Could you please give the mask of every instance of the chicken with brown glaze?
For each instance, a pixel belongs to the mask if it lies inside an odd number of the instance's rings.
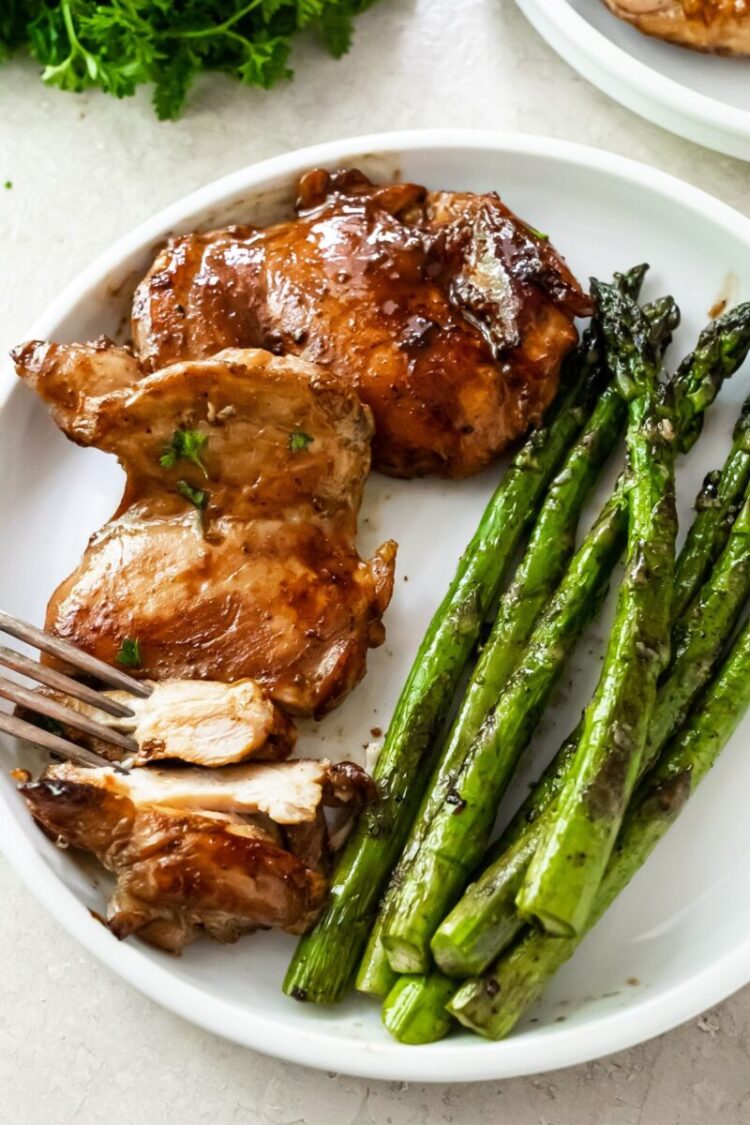
[[[107,925],[119,939],[134,934],[175,954],[203,932],[223,943],[260,928],[277,927],[292,933],[302,933],[314,923],[325,901],[330,850],[323,807],[347,805],[354,811],[373,796],[372,781],[353,763],[297,761],[232,767],[223,771],[135,769],[125,776],[110,769],[84,769],[68,764],[51,766],[40,780],[19,787],[35,820],[58,844],[91,851],[117,879],[107,912]]]
[[[750,55],[750,0],[603,0],[615,15],[631,23],[645,34],[702,51],[733,55]]]
[[[369,562],[361,561],[355,546],[357,515],[370,462],[371,415],[355,395],[325,370],[295,358],[278,358],[260,350],[228,351],[208,360],[177,364],[132,384],[137,368],[127,350],[102,342],[92,346],[28,343],[14,353],[18,373],[49,404],[57,424],[75,442],[116,454],[128,475],[124,496],[112,520],[93,536],[80,565],[52,596],[46,617],[46,629],[109,663],[116,662],[124,644],[137,642],[138,664],[133,673],[155,679],[257,680],[274,702],[300,714],[322,713],[338,703],[364,674],[367,650],[383,641],[381,616],[391,597],[395,544],[386,542]]]
[[[434,472],[454,478],[475,474],[539,419],[556,392],[562,360],[578,338],[573,319],[590,313],[590,302],[546,236],[534,231],[507,209],[496,195],[432,193],[414,183],[374,185],[358,171],[310,172],[299,183],[298,218],[264,230],[243,227],[174,237],[163,250],[135,294],[132,327],[135,349],[147,371],[173,362],[210,356],[223,347],[261,346],[281,354],[294,354],[327,366],[371,407],[375,418],[374,466],[404,477]]]

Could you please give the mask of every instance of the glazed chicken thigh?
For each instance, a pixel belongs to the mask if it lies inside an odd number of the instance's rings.
[[[547,238],[523,224],[495,195],[432,193],[414,183],[376,185],[352,169],[340,173],[310,172],[299,182],[298,218],[264,230],[242,227],[174,237],[160,253],[134,298],[132,330],[135,349],[145,369],[152,372],[167,364],[210,356],[223,347],[264,347],[281,354],[294,354],[327,366],[372,409],[376,423],[372,463],[381,470],[402,477],[431,473],[460,478],[479,471],[540,417],[555,394],[562,361],[577,339],[573,317],[590,314],[590,302]]]
[[[22,784],[20,790],[38,824],[59,843],[92,852],[117,880],[107,913],[107,925],[119,939],[134,934],[174,954],[203,932],[224,943],[260,928],[277,927],[297,934],[312,926],[326,899],[329,846],[323,807],[349,805],[353,812],[374,795],[371,781],[352,762],[333,765],[325,761],[294,762],[234,767],[223,771],[135,769],[126,776],[107,769],[84,769],[68,764],[51,766],[39,781]]]
[[[702,51],[739,55],[750,55],[750,0],[603,0],[614,14],[631,23],[644,33]]]
[[[18,372],[50,406],[60,428],[74,441],[118,455],[128,477],[125,492],[114,518],[92,537],[80,566],[54,592],[47,611],[46,629],[112,664],[126,643],[137,644],[139,662],[133,673],[155,679],[257,680],[273,701],[296,713],[319,714],[334,706],[364,674],[367,649],[383,641],[381,616],[391,596],[395,545],[387,542],[368,563],[359,559],[355,544],[357,516],[369,464],[372,423],[368,409],[327,372],[295,358],[277,358],[258,350],[226,351],[208,360],[177,364],[133,383],[138,367],[125,349],[101,343],[89,347],[31,343],[14,352]]]

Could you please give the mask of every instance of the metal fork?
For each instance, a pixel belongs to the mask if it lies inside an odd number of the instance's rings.
[[[94,677],[113,687],[122,689],[139,698],[147,698],[151,693],[151,688],[119,670],[46,633],[42,630],[0,611],[0,631],[58,658],[81,672]],[[110,744],[131,755],[139,750],[135,740],[5,676],[0,675],[0,697],[23,707],[28,710]],[[127,706],[50,667],[44,665],[12,649],[0,645],[0,664],[30,679],[83,702],[113,716],[127,718],[135,714]],[[112,767],[127,772],[127,765],[122,762],[115,763],[56,734],[0,710],[0,730],[82,765]]]

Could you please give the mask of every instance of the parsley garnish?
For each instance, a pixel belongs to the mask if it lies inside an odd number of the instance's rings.
[[[173,434],[170,444],[166,446],[160,458],[159,463],[163,469],[172,469],[178,460],[183,459],[190,461],[199,467],[207,479],[208,475],[200,455],[208,440],[208,436],[197,430],[176,429]]]
[[[526,224],[528,231],[538,239],[544,241],[549,241],[549,235],[535,228],[529,224]]]
[[[34,716],[33,725],[51,734],[61,737],[65,737],[65,731],[63,725],[58,721],[50,717],[41,715]]]
[[[137,638],[124,637],[121,642],[120,648],[116,656],[117,663],[127,667],[137,668],[141,666],[141,658],[140,643]]]
[[[294,431],[289,434],[289,449],[294,453],[304,451],[314,439],[312,436],[302,431]]]
[[[10,180],[8,180],[4,182],[3,186],[5,190],[11,190],[13,186],[13,182]]]
[[[184,479],[177,482],[177,488],[181,495],[194,505],[199,510],[203,510],[206,505],[209,493],[203,490],[194,488],[188,484]]]
[[[95,86],[120,98],[134,94],[140,84],[154,84],[154,108],[161,119],[178,117],[195,76],[208,69],[230,74],[246,86],[268,88],[292,75],[288,63],[295,33],[307,28],[318,31],[331,54],[339,58],[350,46],[353,20],[373,0],[217,0],[69,0],[16,0],[0,5],[0,60],[16,49],[27,48],[42,66],[44,82],[75,93]]]

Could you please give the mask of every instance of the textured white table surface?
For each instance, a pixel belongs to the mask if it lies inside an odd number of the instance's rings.
[[[112,241],[160,208],[205,182],[253,161],[314,142],[355,134],[411,127],[466,126],[526,131],[580,141],[632,156],[680,176],[750,214],[750,166],[704,151],[640,120],[587,85],[545,46],[508,0],[382,0],[359,23],[354,49],[342,63],[331,62],[307,43],[296,52],[297,81],[267,95],[246,91],[221,78],[203,79],[177,124],[158,124],[145,96],[123,103],[97,94],[72,96],[46,90],[38,82],[35,65],[20,61],[0,68],[0,184],[10,179],[13,189],[0,191],[0,349],[22,340],[31,322],[66,282]],[[670,1035],[606,1060],[538,1078],[454,1087],[369,1083],[281,1063],[213,1038],[154,1006],[93,961],[45,913],[0,860],[0,1123],[80,1125],[181,1122],[367,1125],[469,1124],[501,1119],[511,1125],[733,1125],[750,1121],[750,988]]]

